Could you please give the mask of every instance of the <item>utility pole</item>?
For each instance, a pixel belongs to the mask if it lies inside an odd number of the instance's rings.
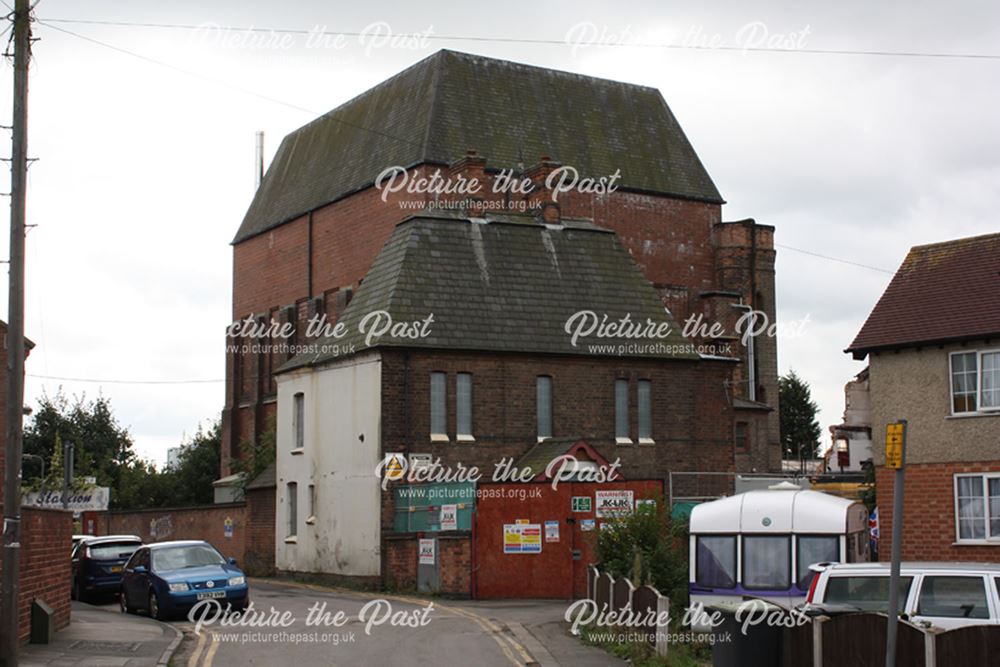
[[[27,170],[27,109],[31,11],[28,0],[16,0],[13,15],[14,79],[13,92],[9,272],[9,304],[7,346],[7,370],[6,451],[3,502],[3,522],[2,587],[0,593],[0,665],[12,667],[18,663],[18,580],[20,553],[20,525],[22,441],[25,345],[24,338],[24,267],[26,182]]]
[[[903,523],[906,440],[907,420],[903,419],[887,425],[886,432],[885,457],[885,467],[894,470],[894,483],[889,601],[886,646],[886,667],[896,667],[900,596],[901,543]]]

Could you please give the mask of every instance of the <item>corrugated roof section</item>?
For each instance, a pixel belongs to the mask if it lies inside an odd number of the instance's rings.
[[[283,140],[249,208],[233,243],[239,242],[371,184],[382,169],[397,165],[406,167],[421,163],[450,163],[475,148],[491,168],[515,168],[522,159],[530,165],[544,156],[579,170],[581,176],[600,177],[621,170],[620,186],[719,203],[722,198],[660,92],[656,89],[462,53],[441,50],[292,133]]]
[[[1000,233],[919,246],[912,248],[847,351],[862,359],[870,351],[921,344],[1000,336]]]

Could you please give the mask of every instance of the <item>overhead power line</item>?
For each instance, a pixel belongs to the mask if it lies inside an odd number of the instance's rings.
[[[895,274],[895,272],[890,270],[861,263],[818,253],[803,249],[774,243],[775,247],[793,251],[812,256],[849,265],[855,266],[871,270],[889,274]]]
[[[51,24],[52,19],[36,21],[40,24],[63,33],[146,62],[223,86],[257,98],[317,116],[324,115],[307,108],[217,79],[158,60]],[[803,249],[775,243],[776,247],[797,252],[832,261],[893,275],[894,271]],[[67,23],[105,24],[144,27],[154,27],[190,29],[199,27],[177,24],[137,24],[122,22],[108,22],[73,20],[60,20]],[[342,124],[404,143],[416,145],[413,141],[347,121],[328,115],[329,119]],[[106,381],[113,382],[143,384],[184,384],[190,381]],[[202,380],[194,382],[220,382],[223,380]],[[340,34],[355,35],[361,33],[334,33],[327,34]],[[76,381],[100,381],[94,380],[76,379]],[[47,378],[73,380],[72,378]],[[252,28],[252,30],[266,30],[261,28]]]
[[[421,38],[426,40],[547,45],[576,47],[585,46],[623,48],[754,52],[771,53],[803,53],[821,55],[837,55],[860,56],[1000,60],[1000,54],[968,53],[947,53],[941,52],[800,48],[756,47],[736,45],[711,45],[635,42],[628,41],[588,44],[580,44],[570,39],[530,38],[472,35],[445,35],[421,34]],[[310,29],[270,28],[251,26],[225,26],[213,24],[192,24],[137,22],[76,19],[44,18],[38,21],[50,24],[55,23],[123,27],[186,30],[203,30],[207,29],[236,32],[285,34],[290,35],[311,35],[327,37],[357,37],[370,36],[363,32],[353,31],[335,31]]]
[[[174,380],[133,380],[111,379],[80,378],[42,375],[26,374],[30,378],[71,382],[113,384],[140,385],[171,385],[194,384],[204,384],[224,382],[224,379],[196,379]]]

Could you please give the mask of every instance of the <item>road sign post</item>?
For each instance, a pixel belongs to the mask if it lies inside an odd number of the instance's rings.
[[[886,646],[886,667],[895,667],[899,616],[899,591],[903,513],[905,462],[907,420],[899,420],[898,422],[887,424],[885,443],[885,467],[894,470],[894,487],[892,520],[890,586]]]

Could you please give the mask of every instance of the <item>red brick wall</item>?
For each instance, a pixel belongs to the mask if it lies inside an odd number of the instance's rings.
[[[957,532],[955,518],[954,475],[960,473],[985,472],[1000,472],[1000,460],[991,462],[963,463],[911,464],[906,466],[902,552],[902,560],[1000,562],[1000,545],[956,545]],[[890,561],[893,512],[894,471],[880,466],[876,471],[876,488],[880,522],[879,560]]]
[[[246,518],[247,522],[246,533],[245,568],[248,573],[257,576],[268,576],[275,572],[275,487],[247,490],[246,497]]]
[[[625,478],[664,478],[673,470],[733,471],[734,467],[733,440],[733,415],[725,384],[732,363],[715,361],[674,361],[435,352],[383,350],[382,374],[382,439],[384,451],[429,453],[446,465],[476,465],[488,475],[502,456],[518,457],[536,443],[536,375],[547,374],[553,378],[553,437],[582,437],[610,461],[620,457]],[[455,435],[455,372],[473,373],[473,431],[476,443],[430,443],[429,387],[431,371],[448,372],[447,393],[449,434]],[[652,383],[653,445],[616,445],[614,435],[614,379],[630,379],[630,423],[634,439],[637,420],[636,380],[649,379]],[[391,529],[391,521],[383,520],[384,528]]]
[[[192,507],[108,512],[96,523],[98,534],[134,534],[149,542],[187,539],[208,541],[227,557],[235,557],[240,565],[245,562],[248,530],[247,525],[247,507],[243,502]],[[224,524],[227,517],[233,520],[233,538],[226,538]]]
[[[396,536],[384,536],[382,541],[383,557],[383,579],[387,588],[402,590],[415,590],[417,585],[417,574],[418,558],[417,537],[412,535]]]
[[[417,589],[418,545],[420,535],[438,538],[438,552],[440,581],[438,593],[458,597],[470,597],[472,593],[471,587],[472,567],[472,543],[471,536],[467,534],[447,534],[439,533],[389,535],[383,536],[384,564],[384,573],[383,580],[386,587],[398,590],[413,590]]]
[[[440,592],[444,594],[466,597],[472,594],[471,586],[472,564],[472,542],[470,536],[458,536],[442,535],[438,533],[438,553],[440,572]]]
[[[72,544],[73,524],[71,513],[56,510],[21,508],[21,546],[18,583],[19,587],[19,639],[26,643],[30,634],[30,613],[32,602],[36,599],[43,600],[54,610],[56,629],[65,628],[70,621],[71,562],[69,558]]]
[[[416,212],[413,207],[403,208],[402,202],[429,202],[429,195],[394,193],[383,203],[380,190],[369,188],[317,209],[310,215],[304,215],[234,246],[233,293],[233,320],[242,319],[251,314],[270,314],[314,296],[331,302],[336,291],[358,285],[397,223]],[[699,292],[716,285],[713,226],[721,220],[721,206],[651,194],[620,191],[605,195],[566,193],[558,198],[563,217],[584,217],[616,232],[651,282],[669,299],[672,311],[681,321],[693,310]],[[225,458],[242,441],[261,432],[264,423],[255,415],[263,397],[271,392],[267,369],[259,378],[251,359],[231,358],[227,364],[226,408],[223,420]],[[474,161],[465,167],[484,179],[483,200],[499,200],[505,195],[492,193],[492,173],[482,174],[482,167]],[[543,188],[527,198],[537,203],[551,196]],[[415,174],[429,174],[439,167],[423,165],[414,169]],[[324,311],[332,312],[331,303],[323,303]],[[228,461],[223,460],[223,474],[228,473]],[[465,198],[454,194],[441,199]],[[537,180],[544,179],[544,172],[536,173]]]

